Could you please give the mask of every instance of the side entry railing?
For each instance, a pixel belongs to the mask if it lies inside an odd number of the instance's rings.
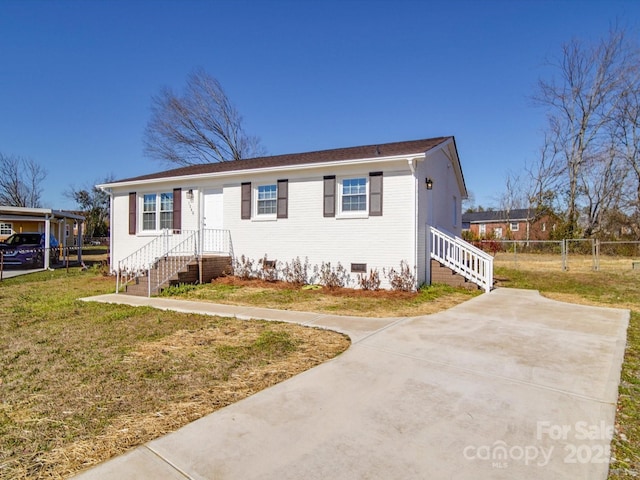
[[[489,254],[465,241],[457,236],[453,236],[434,227],[427,226],[428,236],[429,234],[430,257],[436,260],[450,269],[489,292],[493,285],[493,257]]]

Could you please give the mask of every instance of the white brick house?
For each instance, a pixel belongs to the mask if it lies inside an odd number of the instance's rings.
[[[397,268],[403,260],[415,269],[417,284],[429,283],[428,225],[455,236],[461,233],[461,202],[467,194],[454,137],[438,138],[257,158],[238,161],[185,167],[113,182],[99,186],[111,194],[111,270],[115,272],[126,258],[130,264],[133,253],[164,236],[167,249],[188,232],[195,232],[197,254],[230,251],[237,258],[241,256],[288,262],[297,257],[308,258],[310,265],[319,265],[323,262],[340,263],[351,273],[351,286],[356,286],[357,271],[365,270]]]

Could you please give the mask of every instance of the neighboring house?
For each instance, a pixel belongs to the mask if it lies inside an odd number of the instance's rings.
[[[0,241],[4,241],[10,236],[15,233],[25,233],[29,232],[46,233],[50,234],[45,236],[45,269],[49,266],[48,256],[49,250],[49,241],[52,234],[62,247],[73,245],[73,236],[68,236],[75,223],[81,230],[84,217],[71,212],[54,210],[46,208],[29,208],[5,206],[0,206]],[[81,261],[81,250],[78,257]]]
[[[159,268],[159,260],[187,254],[191,248],[199,258],[208,254],[227,254],[235,258],[243,256],[256,260],[266,258],[267,262],[290,262],[297,257],[315,266],[329,261],[334,268],[340,262],[350,276],[349,286],[357,286],[357,275],[377,269],[382,277],[383,269],[398,268],[403,260],[415,269],[416,285],[430,282],[429,244],[435,242],[428,237],[429,225],[455,236],[461,234],[461,202],[467,194],[454,137],[439,138],[275,156],[184,167],[98,185],[111,195],[111,270],[143,273],[150,268]],[[441,239],[437,248],[447,248]]]
[[[551,232],[555,229],[555,221],[549,214],[536,218],[534,210],[524,209],[514,209],[509,211],[492,211],[468,212],[462,215],[463,230],[469,231],[473,239],[499,239],[522,240],[549,240]]]

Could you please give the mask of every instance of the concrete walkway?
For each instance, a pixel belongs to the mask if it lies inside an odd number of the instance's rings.
[[[223,409],[75,477],[82,480],[165,479],[514,479],[606,479],[610,437],[614,420],[621,363],[623,359],[629,311],[567,304],[545,299],[535,291],[499,289],[431,316],[399,319],[367,319],[208,304],[158,298],[135,298],[122,295],[107,295],[84,300],[147,305],[165,309],[230,316],[291,321],[334,329],[349,334],[354,342],[346,352],[332,360]]]

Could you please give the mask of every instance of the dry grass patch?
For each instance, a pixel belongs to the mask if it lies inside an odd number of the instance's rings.
[[[113,279],[73,269],[67,274],[63,269],[0,282],[0,479],[63,478],[178,428],[200,417],[314,366],[344,351],[350,342],[338,333],[288,324],[237,320],[160,311],[154,309],[80,302],[75,298],[113,291]]]

